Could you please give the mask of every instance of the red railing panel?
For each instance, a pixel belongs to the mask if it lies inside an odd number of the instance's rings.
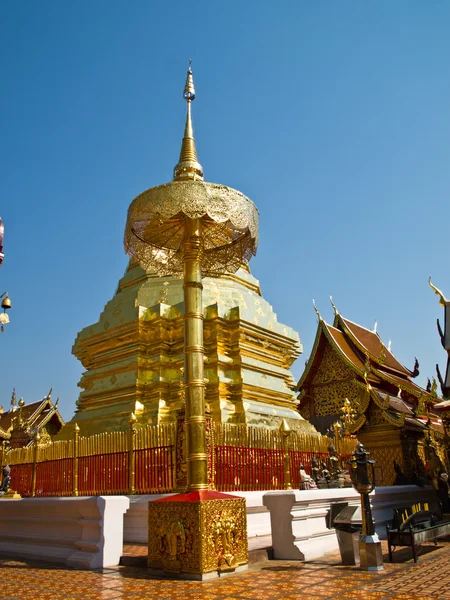
[[[35,495],[40,497],[57,496],[70,496],[73,492],[73,459],[62,459],[42,462],[36,464],[36,484]]]
[[[155,448],[140,449],[135,452],[135,485],[136,493],[142,494],[153,493],[161,493],[173,491],[174,487],[174,445]]]
[[[118,452],[115,453],[82,457],[78,458],[78,489],[79,495],[124,494],[128,493],[129,480],[128,467],[128,452]]]
[[[18,465],[11,465],[11,486],[14,491],[18,492],[21,496],[26,497],[31,496],[32,487],[32,483],[33,463],[25,463]]]

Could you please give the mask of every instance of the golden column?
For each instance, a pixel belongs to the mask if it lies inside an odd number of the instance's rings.
[[[201,490],[208,489],[208,458],[206,450],[206,425],[204,391],[205,387],[204,376],[203,320],[202,297],[202,271],[201,267],[203,250],[202,245],[202,224],[200,219],[186,218],[185,238],[183,246],[184,266],[184,297],[185,305],[184,324],[185,382],[187,453],[187,490]]]
[[[203,331],[202,277],[235,272],[256,253],[258,230],[258,213],[254,204],[245,196],[232,188],[203,181],[203,169],[197,158],[192,122],[191,107],[195,94],[192,71],[189,65],[184,94],[187,105],[187,118],[179,161],[174,170],[174,181],[148,190],[135,198],[129,208],[124,242],[127,253],[138,261],[144,269],[153,270],[162,275],[184,276],[184,293],[185,413],[187,448],[187,493],[149,503],[149,567],[180,573],[187,577],[201,578],[223,570],[232,570],[248,561],[245,504],[243,499],[209,490],[207,465]],[[199,552],[189,551],[196,546]]]

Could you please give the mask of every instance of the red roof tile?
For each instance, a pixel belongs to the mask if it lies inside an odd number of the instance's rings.
[[[380,356],[381,356],[383,347],[382,342],[378,334],[342,317],[341,318],[346,327],[357,343],[371,355],[378,362]],[[410,377],[413,373],[402,365],[388,349],[384,347],[385,360],[379,363],[384,367],[395,370],[404,375]]]

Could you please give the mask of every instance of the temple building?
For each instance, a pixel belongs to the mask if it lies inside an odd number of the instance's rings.
[[[442,395],[442,401],[438,402],[434,407],[443,420],[446,434],[444,440],[445,449],[447,457],[447,469],[450,465],[450,300],[445,297],[442,292],[431,283],[431,278],[429,278],[429,285],[439,297],[439,304],[444,307],[444,329],[443,331],[438,318],[437,322],[437,326],[441,344],[447,354],[447,359],[444,377],[442,375],[438,364],[436,366],[437,376],[439,381]]]
[[[24,447],[30,445],[38,432],[43,443],[56,435],[64,425],[64,421],[58,409],[58,398],[54,404],[51,399],[51,389],[46,397],[39,401],[28,404],[21,398],[17,403],[16,393],[14,389],[12,396],[10,409],[5,412],[3,406],[0,407],[0,440],[7,440],[10,448]]]
[[[417,385],[413,380],[419,373],[417,359],[413,369],[408,369],[398,361],[376,332],[365,328],[341,316],[333,304],[335,312],[333,325],[328,325],[318,313],[318,327],[312,352],[298,385],[301,415],[323,433],[335,422],[342,419],[342,410],[347,400],[346,420],[347,433],[355,434],[376,461],[377,485],[390,485],[426,475],[426,467],[431,444],[436,447],[443,460],[442,443],[444,433],[442,421],[432,407],[436,401],[435,395]]]
[[[107,303],[97,322],[84,328],[77,337],[72,351],[85,368],[79,385],[82,389],[74,416],[60,434],[59,439],[70,437],[76,422],[83,436],[108,430],[126,430],[131,411],[137,416],[138,425],[157,424],[175,420],[178,409],[184,407],[184,318],[183,279],[178,276],[160,276],[153,270],[144,271],[132,258],[125,274],[119,282],[115,296]],[[272,307],[261,295],[259,283],[245,265],[234,274],[213,275],[203,277],[203,314],[205,361],[206,406],[215,422],[255,425],[276,429],[285,418],[292,430],[314,432],[313,427],[300,416],[291,366],[302,350],[298,335],[292,328],[279,323]],[[241,193],[224,186],[209,184],[203,188],[195,182],[203,180],[203,170],[197,158],[189,102],[188,112],[180,159],[175,169],[176,189],[182,189],[182,180],[194,178],[195,189],[202,193],[223,194],[225,199]],[[246,237],[232,241],[217,225],[216,232],[222,237],[225,250],[236,242],[246,243]],[[180,263],[180,255],[172,250],[164,262],[171,267]],[[152,189],[141,194],[144,208]],[[186,94],[195,96],[192,80]],[[180,236],[180,231],[174,230],[168,238]],[[205,199],[198,197],[194,206],[200,206]],[[162,246],[152,251],[160,254]],[[217,267],[217,274],[227,271]]]
[[[443,399],[444,399],[443,403],[448,401],[448,406],[450,406],[450,328],[450,300],[447,299],[440,290],[433,285],[430,276],[429,281],[429,285],[438,296],[440,305],[444,307],[444,331],[443,331],[438,318],[437,322],[437,326],[441,344],[444,349],[447,353],[447,362],[444,377],[442,377],[439,365],[436,365],[437,374],[440,384]]]

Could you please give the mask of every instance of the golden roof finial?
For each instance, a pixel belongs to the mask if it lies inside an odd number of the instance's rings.
[[[444,295],[437,287],[432,284],[431,279],[431,275],[428,280],[429,285],[431,288],[435,293],[435,294],[439,296],[439,303],[441,306],[445,306],[449,301]]]
[[[333,301],[332,296],[330,296],[330,302],[334,311],[335,316],[339,315],[339,314],[338,310]]]
[[[314,299],[312,300],[314,309],[318,318],[318,321],[321,322],[322,320],[322,318],[319,311],[316,306],[315,301]]]
[[[191,104],[195,97],[195,91],[191,66],[192,61],[190,58],[186,82],[183,95],[187,103],[187,114],[184,135],[179,160],[174,169],[174,180],[203,180],[203,169],[197,158],[192,122],[191,111]]]

